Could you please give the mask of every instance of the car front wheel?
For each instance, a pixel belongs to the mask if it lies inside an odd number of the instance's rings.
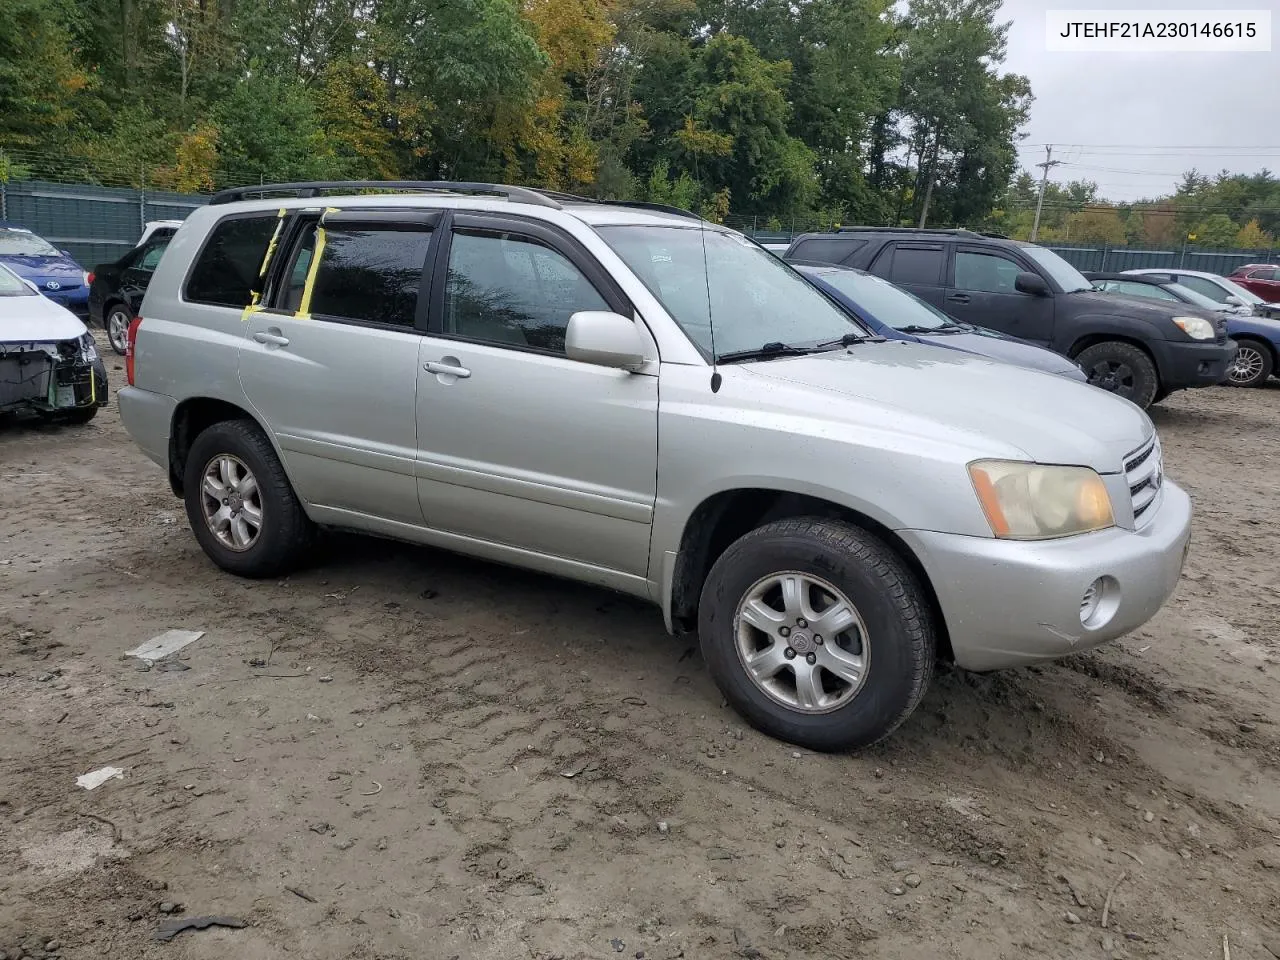
[[[1227,371],[1227,381],[1231,386],[1246,387],[1253,387],[1263,385],[1273,372],[1273,359],[1267,347],[1256,341],[1248,339],[1238,339],[1237,344],[1237,354]]]
[[[277,576],[290,571],[302,560],[313,538],[314,527],[306,515],[271,444],[258,425],[246,419],[218,422],[197,435],[188,455],[184,475],[184,500],[191,529],[207,555],[220,567],[238,575],[255,578]]]
[[[1142,349],[1132,344],[1121,341],[1108,341],[1088,347],[1075,358],[1088,377],[1090,384],[1118,395],[1145,409],[1153,403],[1161,385],[1156,367],[1150,356]]]
[[[702,592],[699,608],[700,645],[713,678],[728,701],[755,727],[773,736],[817,750],[834,751],[868,746],[889,735],[910,715],[923,697],[935,664],[936,635],[925,593],[913,574],[892,549],[862,528],[836,520],[805,518],[775,522],[756,529],[732,544],[714,564]]]

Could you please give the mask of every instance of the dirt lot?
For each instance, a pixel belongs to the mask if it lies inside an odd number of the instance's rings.
[[[1171,475],[1191,490],[1198,510],[1192,555],[1176,599],[1145,629],[1101,651],[1050,667],[982,677],[942,671],[918,714],[887,744],[861,756],[817,756],[757,735],[724,706],[689,643],[665,636],[657,610],[606,593],[421,549],[346,537],[333,540],[314,569],[282,582],[242,582],[217,572],[200,553],[160,472],[130,444],[112,407],[86,428],[0,427],[0,956],[161,958],[726,958],[1222,957],[1225,937],[1235,960],[1280,958],[1280,560],[1273,541],[1280,516],[1280,384],[1264,391],[1208,390],[1174,396],[1156,412]],[[206,631],[171,670],[143,670],[123,652],[170,627]],[[226,914],[248,924],[154,941],[162,904],[186,915]],[[127,771],[89,793],[75,777],[110,763]]]

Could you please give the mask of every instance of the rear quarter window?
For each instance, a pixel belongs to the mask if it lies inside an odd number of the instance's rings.
[[[191,302],[239,308],[248,306],[270,241],[278,221],[276,213],[272,211],[261,215],[237,216],[222,220],[215,226],[196,259],[187,280],[184,297]]]

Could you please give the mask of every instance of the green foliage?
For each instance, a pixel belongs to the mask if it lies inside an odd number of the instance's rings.
[[[911,0],[904,15],[892,0],[351,0],[0,0],[0,142],[34,175],[205,190],[234,183],[315,177],[504,179],[607,197],[643,197],[693,208],[716,220],[748,215],[757,223],[893,222],[916,215],[931,182],[932,219],[991,218],[993,201],[1011,176],[1015,143],[1031,96],[1023,78],[999,75],[1006,29],[995,21],[998,0]]]

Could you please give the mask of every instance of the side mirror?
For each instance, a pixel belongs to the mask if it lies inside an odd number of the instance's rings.
[[[565,349],[569,359],[592,364],[628,370],[638,369],[646,363],[644,342],[633,320],[618,314],[606,311],[581,311],[571,315],[566,332]]]
[[[1020,271],[1015,278],[1015,291],[1035,296],[1049,296],[1050,290],[1047,283],[1040,275],[1029,271]]]
[[[1244,302],[1238,297],[1234,295],[1228,295],[1226,298],[1225,303],[1231,306],[1238,307],[1244,305]]]

